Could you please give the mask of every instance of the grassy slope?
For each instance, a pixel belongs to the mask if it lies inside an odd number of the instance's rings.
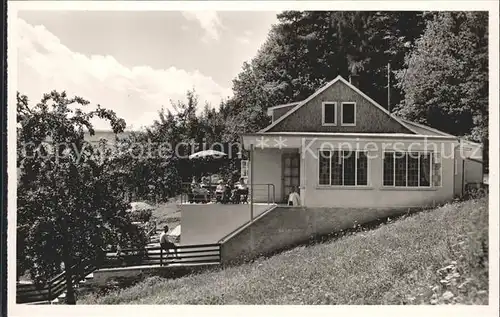
[[[355,233],[327,243],[297,248],[275,256],[244,265],[171,280],[152,277],[132,287],[97,298],[91,295],[81,299],[80,303],[95,304],[404,304],[453,303],[488,304],[488,285],[487,256],[483,255],[484,242],[487,250],[488,222],[487,198],[445,205],[433,211],[420,213],[369,231]],[[448,265],[447,272],[437,271]]]
[[[153,212],[152,216],[152,220],[155,220],[157,223],[157,228],[161,231],[164,225],[168,225],[171,230],[180,224],[180,217],[181,217],[179,208],[175,201],[170,201],[170,202],[157,205],[155,210]]]

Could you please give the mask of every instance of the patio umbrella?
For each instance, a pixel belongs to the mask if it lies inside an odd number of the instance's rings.
[[[152,206],[144,202],[131,202],[130,205],[132,207],[127,210],[130,212],[146,210],[152,210],[156,209]]]
[[[189,156],[189,159],[193,159],[211,157],[217,158],[221,157],[226,156],[226,153],[218,151],[212,150],[205,150],[203,151],[197,152]]]

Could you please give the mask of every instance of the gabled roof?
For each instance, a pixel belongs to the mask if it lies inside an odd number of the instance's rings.
[[[335,79],[329,82],[319,89],[314,93],[304,100],[300,102],[282,116],[265,128],[258,132],[266,132],[268,131],[284,120],[296,111],[313,99],[318,95],[330,87],[334,84],[340,81],[349,87],[372,104],[377,107],[397,122],[410,131],[416,134],[420,134],[418,132],[400,119],[394,116],[386,109],[377,103],[352,84],[340,76],[337,76]]]
[[[296,102],[285,104],[274,106],[268,108],[267,111],[268,116],[271,116],[274,110],[284,108],[294,106],[301,102],[299,101],[300,102]]]
[[[454,135],[452,135],[430,127],[425,125],[410,121],[401,118],[400,120],[409,125],[410,126],[414,127],[415,130],[423,130],[421,134],[432,135],[452,136]]]

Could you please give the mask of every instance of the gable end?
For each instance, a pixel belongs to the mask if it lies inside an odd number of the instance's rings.
[[[358,133],[401,133],[420,134],[408,125],[392,115],[385,109],[340,76],[335,79],[317,91],[312,95],[292,108],[285,114],[279,118],[275,119],[273,123],[260,132],[335,132]],[[335,124],[324,125],[323,120],[324,114],[323,103],[336,103],[337,105]],[[348,104],[355,103],[354,117],[354,123],[346,124],[342,124],[343,121],[342,104]]]

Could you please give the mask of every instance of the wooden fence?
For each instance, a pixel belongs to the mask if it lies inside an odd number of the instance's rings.
[[[178,266],[186,266],[200,264],[219,264],[221,260],[220,244],[203,244],[201,245],[191,245],[177,246],[176,250],[172,249],[168,250],[162,250],[159,246],[155,247],[149,247],[142,249],[122,249],[120,253],[112,252],[107,253],[103,264],[100,268],[117,268],[137,266],[165,266],[174,264]]]
[[[210,265],[221,263],[221,248],[220,244],[203,244],[201,245],[193,245],[177,246],[175,250],[163,250],[159,247],[149,247],[141,249],[122,249],[117,255],[117,252],[105,252],[103,259],[101,263],[87,263],[73,266],[73,272],[80,272],[72,279],[75,286],[79,281],[84,280],[86,276],[98,269],[123,268],[138,266],[145,267],[191,266],[205,264]],[[64,271],[42,285],[28,284],[18,284],[16,287],[16,303],[50,302],[58,297],[66,291],[66,272]]]
[[[43,285],[29,284],[18,284],[16,287],[16,302],[19,303],[48,302],[54,300],[66,291],[66,272],[64,271],[48,281]],[[82,265],[75,265],[73,268],[73,272],[79,272],[73,278],[72,282],[75,284],[84,279],[89,274],[96,270],[97,268],[95,264],[89,262]]]

